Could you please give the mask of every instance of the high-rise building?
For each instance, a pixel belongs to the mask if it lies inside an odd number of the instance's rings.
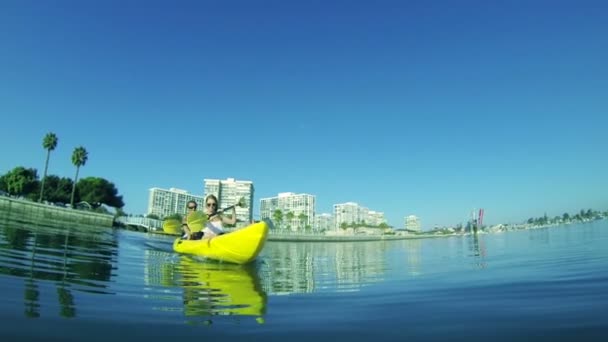
[[[315,211],[315,196],[308,194],[296,194],[290,192],[280,193],[275,197],[261,199],[260,204],[260,219],[270,218],[277,229],[284,228],[288,228],[294,231],[299,230],[306,229],[306,227],[312,227],[314,223]],[[280,222],[277,222],[277,218],[274,214],[276,210],[280,210],[281,214]]]
[[[370,210],[366,207],[360,206],[359,204],[352,202],[348,202],[340,204],[334,204],[334,226],[336,230],[340,229],[344,225],[360,224],[370,226],[377,226],[383,223],[387,223],[384,217],[384,213]]]
[[[188,201],[193,200],[197,203],[199,210],[202,210],[204,198],[201,196],[194,195],[189,193],[185,190],[171,188],[168,190],[155,187],[150,189],[149,190],[148,214],[153,214],[162,219],[167,216],[172,215],[177,213],[185,215],[187,211],[186,205]]]
[[[236,180],[233,178],[227,178],[226,180],[212,179],[204,179],[204,191],[205,197],[212,194],[218,198],[218,208],[221,209],[236,204],[240,198],[244,198],[245,203],[244,207],[236,207],[237,221],[237,226],[242,226],[247,225],[253,220],[253,211],[254,187],[252,181]]]
[[[319,214],[315,216],[315,223],[313,229],[313,230],[318,231],[325,231],[334,230],[335,228],[334,219],[332,215],[331,214],[323,213],[324,214]]]
[[[374,226],[378,226],[381,224],[386,223],[386,220],[383,212],[371,211],[371,209],[368,213],[368,218],[366,221],[369,225]]]
[[[417,216],[413,215],[408,215],[410,216],[405,217],[405,229],[410,231],[419,232],[421,231],[421,225],[420,220]]]

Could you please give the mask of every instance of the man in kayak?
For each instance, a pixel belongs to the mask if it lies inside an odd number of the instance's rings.
[[[188,208],[189,212],[183,222],[182,225],[184,232],[182,239],[191,240],[198,240],[203,238],[210,239],[216,236],[224,233],[223,225],[226,224],[234,225],[236,222],[236,213],[235,206],[241,206],[240,202],[233,206],[232,207],[232,213],[231,217],[226,217],[220,214],[217,209],[218,208],[217,199],[214,195],[208,195],[205,200],[205,210],[207,217],[207,219],[203,229],[198,232],[191,232],[190,228],[186,222],[189,216],[194,214],[196,210],[196,203],[193,201],[188,202]]]
[[[187,223],[187,219],[188,215],[189,215],[196,211],[197,207],[197,203],[193,200],[191,200],[187,202],[187,208],[188,212],[187,213],[184,217],[182,223],[182,229],[184,232],[184,236],[183,234],[182,239],[188,239],[186,240],[195,239],[195,235],[201,234],[200,235],[202,238],[202,233],[200,232],[192,233]],[[200,237],[197,238],[200,239]]]

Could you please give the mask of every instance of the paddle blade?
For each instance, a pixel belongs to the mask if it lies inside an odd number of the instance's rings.
[[[208,220],[207,215],[200,211],[196,211],[191,213],[190,213],[187,218],[187,222],[189,229],[190,227],[191,232],[197,232],[201,231],[204,227]]]
[[[177,235],[181,234],[181,223],[179,220],[175,219],[168,219],[164,221],[162,227],[164,232],[168,234]]]
[[[240,207],[245,208],[246,206],[246,202],[244,197],[241,197],[237,203],[237,206]]]

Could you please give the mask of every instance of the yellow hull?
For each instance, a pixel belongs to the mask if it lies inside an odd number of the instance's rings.
[[[179,238],[174,241],[173,248],[175,252],[205,257],[211,259],[239,264],[245,264],[254,260],[263,248],[268,234],[269,227],[266,222],[262,221],[238,230],[208,239],[194,240],[183,240]]]

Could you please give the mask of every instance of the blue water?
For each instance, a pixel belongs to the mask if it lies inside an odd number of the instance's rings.
[[[230,265],[177,255],[171,249],[172,237],[96,227],[45,226],[2,220],[0,224],[0,335],[1,341],[43,339],[47,340],[104,341],[114,338],[154,341],[181,337],[297,341],[344,339],[348,341],[457,340],[603,340],[608,334],[608,220],[573,225],[470,236],[395,241],[323,243],[268,242],[257,261],[249,266]]]

